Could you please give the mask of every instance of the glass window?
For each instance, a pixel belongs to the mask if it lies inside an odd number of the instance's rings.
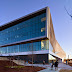
[[[10,46],[5,47],[1,47],[0,49],[0,53],[11,53],[22,52],[33,51],[31,50],[35,51],[44,50],[48,50],[49,48],[49,40],[44,40],[40,41],[31,43],[22,44]]]
[[[28,39],[38,37],[46,35],[45,34],[45,26],[46,22],[45,17],[46,19],[46,13],[42,13],[44,14],[39,15],[25,21],[13,26],[1,31],[0,32],[0,45],[8,44],[11,43],[19,41]],[[41,20],[42,18],[42,22]]]
[[[49,40],[49,50],[53,52],[53,48]]]

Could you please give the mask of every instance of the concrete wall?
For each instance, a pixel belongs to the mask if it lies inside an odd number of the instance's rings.
[[[62,58],[65,58],[66,56],[66,54],[61,47],[57,41],[55,37],[54,28],[53,30],[53,25],[51,15],[50,13],[50,20],[49,18],[50,22],[48,25],[48,39],[49,39],[51,44],[53,48],[53,52],[57,55]]]
[[[56,39],[55,50],[56,54],[62,58],[65,58],[66,56],[66,54],[61,47],[57,41]]]
[[[48,37],[53,48],[55,48],[56,40],[54,32],[53,25],[51,17],[51,13],[50,15],[50,19],[49,30],[49,37]],[[53,49],[53,52],[55,52],[55,49]]]

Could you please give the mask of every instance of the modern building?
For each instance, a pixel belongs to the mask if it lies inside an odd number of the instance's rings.
[[[18,55],[20,59],[28,61],[30,60],[31,61],[32,59],[32,55],[33,57],[33,61],[38,63],[42,63],[44,59],[45,60],[47,64],[48,63],[52,60],[61,59],[65,57],[66,55],[65,53],[60,46],[55,37],[53,26],[51,16],[50,11],[48,7],[46,7],[44,8],[32,13],[20,18],[10,22],[1,26],[0,27],[0,56],[3,56],[1,57],[6,56],[4,57],[8,56],[7,57],[15,56],[15,59]]]

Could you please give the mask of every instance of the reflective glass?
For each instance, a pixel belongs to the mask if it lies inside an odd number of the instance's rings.
[[[36,16],[25,21],[13,26],[1,31],[0,32],[0,45],[8,44],[11,43],[24,40],[37,37],[44,36],[45,34],[45,26],[46,22],[45,17],[46,17],[46,13],[43,13],[43,14]],[[16,51],[15,50],[15,52],[16,52]]]
[[[53,48],[49,40],[49,50],[53,52]]]
[[[44,40],[40,41],[31,43],[22,44],[10,46],[5,47],[1,47],[0,50],[0,54],[11,53],[23,52],[34,51],[44,50],[48,50],[49,48],[49,43],[48,45],[49,41],[50,40]]]

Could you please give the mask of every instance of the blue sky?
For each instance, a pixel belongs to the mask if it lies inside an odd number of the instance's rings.
[[[0,25],[2,25],[6,23],[21,17],[33,12],[38,10],[47,6],[50,8],[52,19],[54,28],[55,36],[60,45],[67,54],[68,56],[68,54],[72,55],[72,19],[67,13],[65,10],[64,6],[65,6],[69,13],[72,14],[72,3],[71,5],[72,1],[72,0],[0,0]]]

